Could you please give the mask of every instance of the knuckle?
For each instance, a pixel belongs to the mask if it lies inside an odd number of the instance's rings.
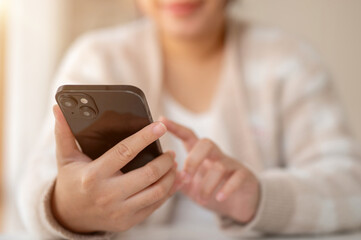
[[[129,159],[133,158],[134,152],[130,147],[123,143],[119,143],[116,147],[115,149],[117,156],[118,156],[125,159]]]
[[[248,176],[247,172],[243,170],[237,170],[235,174],[240,181],[243,182],[247,180]]]
[[[205,159],[205,161],[203,161],[202,165],[207,169],[211,169],[213,167],[214,163],[215,162],[210,161],[209,159]]]
[[[160,170],[157,166],[153,164],[149,164],[145,169],[145,173],[149,181],[153,181],[151,182],[158,180],[161,176]]]
[[[144,134],[140,134],[140,135],[142,142],[143,142],[146,143],[144,142],[149,142],[151,137],[149,134],[145,133]]]
[[[101,196],[96,198],[95,201],[95,205],[99,207],[104,210],[105,209],[111,204],[113,200],[112,196],[106,195],[101,195]]]
[[[154,191],[153,197],[153,201],[156,202],[164,198],[167,194],[167,188],[163,185],[159,185]]]
[[[81,189],[84,191],[89,191],[94,188],[94,187],[96,183],[96,175],[90,171],[89,171],[85,173],[81,176]]]
[[[213,167],[216,171],[220,172],[224,172],[226,171],[226,167],[221,162],[217,162],[215,163],[214,163]]]
[[[201,143],[206,146],[209,146],[210,147],[214,145],[213,141],[211,139],[207,138],[203,138],[202,140],[201,138]]]

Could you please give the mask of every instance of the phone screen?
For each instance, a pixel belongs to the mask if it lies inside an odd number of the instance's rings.
[[[151,123],[152,121],[144,95],[139,93],[140,90],[133,87],[125,86],[113,86],[117,89],[113,89],[108,85],[106,90],[103,86],[86,86],[82,86],[80,90],[78,86],[63,86],[58,92],[56,98],[61,109],[73,133],[81,148],[82,152],[94,160],[98,158],[111,148],[126,138],[132,135]],[[161,154],[160,143],[157,141],[147,147],[137,155],[134,159],[120,170],[125,173],[143,166]]]

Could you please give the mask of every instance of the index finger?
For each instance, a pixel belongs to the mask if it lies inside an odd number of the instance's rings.
[[[98,160],[92,162],[97,170],[101,178],[102,177],[111,176],[117,172],[128,163],[134,159],[139,152],[165,134],[167,130],[166,126],[160,122],[155,122],[145,127],[141,130],[120,142],[101,156]]]
[[[192,130],[179,124],[172,121],[164,117],[161,117],[159,120],[164,123],[167,128],[169,131],[170,132],[181,140],[182,140],[184,145],[186,148],[188,152],[190,152],[198,140],[198,138]]]

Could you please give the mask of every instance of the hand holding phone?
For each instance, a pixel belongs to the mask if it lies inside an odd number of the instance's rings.
[[[58,173],[52,199],[52,210],[55,217],[61,225],[73,232],[82,233],[101,231],[121,232],[131,228],[144,220],[158,208],[175,192],[176,166],[174,159],[174,153],[168,152],[162,154],[146,164],[124,175],[120,170],[130,162],[143,150],[167,132],[165,126],[159,122],[149,124],[139,131],[118,143],[95,160],[91,158],[79,150],[72,132],[59,106],[54,106],[54,114],[56,119],[55,130],[57,154]]]
[[[153,122],[147,102],[144,94],[139,88],[128,85],[65,85],[58,88],[56,99],[70,128],[81,148],[82,152],[94,160],[121,141],[135,133]],[[123,174],[143,166],[157,157],[161,155],[162,151],[158,140],[156,140],[139,153],[134,159],[121,169]]]

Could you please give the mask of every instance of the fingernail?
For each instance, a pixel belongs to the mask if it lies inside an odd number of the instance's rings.
[[[153,133],[157,135],[163,135],[167,130],[166,126],[161,122],[157,122],[157,123],[153,128]]]
[[[225,200],[226,198],[225,194],[221,192],[216,195],[216,200],[219,202],[221,202]]]
[[[184,171],[183,170],[180,174],[182,180],[184,184],[187,184],[191,182],[191,175]]]

